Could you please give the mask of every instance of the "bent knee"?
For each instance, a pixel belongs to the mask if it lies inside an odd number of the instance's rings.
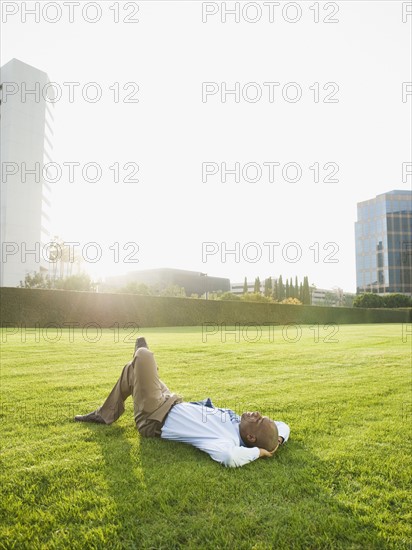
[[[146,348],[142,347],[140,348],[138,348],[135,353],[135,357],[140,358],[148,357],[153,356],[153,352],[152,352]]]

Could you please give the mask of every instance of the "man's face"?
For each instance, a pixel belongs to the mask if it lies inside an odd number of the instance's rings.
[[[270,451],[276,450],[279,444],[277,427],[273,420],[270,419],[266,416],[262,416],[260,412],[254,411],[256,412],[244,412],[241,416],[240,430],[241,436],[245,443],[252,444]]]

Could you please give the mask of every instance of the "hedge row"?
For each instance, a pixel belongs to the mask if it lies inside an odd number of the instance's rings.
[[[221,301],[180,298],[54,290],[7,288],[2,287],[0,291],[1,306],[0,313],[2,326],[45,327],[52,324],[60,326],[75,324],[81,327],[93,322],[104,328],[112,327],[117,322],[121,328],[128,322],[142,327],[197,326],[207,323],[234,325],[238,322],[242,325],[267,323],[283,325],[290,323],[308,324],[319,323],[355,324],[360,323],[406,323],[412,320],[411,309],[403,310],[347,308],[309,306],[231,301]]]

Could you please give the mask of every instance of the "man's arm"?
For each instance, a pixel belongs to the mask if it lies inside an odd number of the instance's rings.
[[[199,449],[209,454],[211,458],[227,467],[241,467],[259,458],[260,456],[260,449],[257,447],[247,448],[249,447],[238,446],[226,440],[210,440],[194,445]]]
[[[289,438],[290,432],[290,428],[286,423],[279,421],[275,421],[275,423],[278,429],[279,443],[282,444],[286,442]]]
[[[212,459],[217,461],[228,467],[239,467],[244,465],[259,458],[269,458],[273,456],[278,449],[280,445],[288,440],[290,432],[289,426],[283,422],[275,421],[278,428],[279,443],[274,450],[270,452],[263,448],[253,447],[252,448],[240,446],[236,446],[225,441],[210,441],[205,445],[200,446],[196,445],[199,448],[210,455]]]
[[[279,443],[274,450],[270,452],[265,449],[256,447],[251,448],[240,446],[230,446],[224,445],[221,449],[213,451],[207,451],[213,459],[218,461],[227,467],[239,467],[244,465],[259,458],[268,458],[273,457],[279,446]]]

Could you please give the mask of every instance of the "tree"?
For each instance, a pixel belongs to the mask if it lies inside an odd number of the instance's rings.
[[[351,295],[344,294],[343,299],[343,303],[344,307],[353,307],[354,297]]]
[[[295,297],[295,289],[293,284],[293,280],[291,276],[289,284],[289,294],[291,298]]]
[[[260,288],[261,287],[260,278],[258,277],[255,278],[254,289],[254,293],[261,293]]]
[[[91,279],[89,275],[85,273],[82,273],[78,275],[72,275],[68,277],[56,281],[55,286],[58,289],[65,290],[88,291],[95,291],[95,286]]]
[[[412,307],[412,298],[405,295],[399,293],[383,295],[379,295],[374,293],[366,293],[356,296],[353,303],[353,307],[374,308],[387,308]]]
[[[89,275],[85,273],[81,273],[77,275],[72,275],[61,279],[53,280],[47,275],[41,273],[33,272],[33,274],[26,275],[24,282],[20,281],[20,288],[36,288],[65,290],[88,291],[95,291],[96,284],[91,280]]]
[[[40,272],[33,272],[26,275],[24,281],[20,281],[20,288],[36,288],[49,289],[53,287],[53,283],[49,276],[44,274]]]
[[[359,308],[378,308],[383,307],[384,302],[384,298],[378,294],[372,293],[366,293],[356,296],[354,301],[353,306]]]
[[[245,277],[244,281],[243,290],[243,294],[247,294],[248,292],[248,288],[247,277]]]
[[[220,295],[220,300],[228,301],[229,300],[239,301],[242,298],[238,295],[230,292],[225,292]]]
[[[282,278],[282,275],[280,275],[278,282],[278,301],[280,301],[284,299],[285,297],[285,289]]]
[[[264,294],[266,297],[270,297],[272,293],[272,278],[270,277],[265,279],[264,288]]]
[[[299,299],[302,303],[302,304],[304,303],[303,298],[303,285],[304,284],[300,283],[299,288]]]
[[[284,304],[297,305],[302,305],[301,301],[296,298],[292,297],[288,297],[290,298],[286,298],[280,303]]]
[[[277,279],[274,279],[273,283],[272,296],[273,301],[277,301],[278,299],[278,283]]]
[[[337,304],[337,296],[335,292],[330,291],[326,291],[325,294],[324,301],[323,305],[328,306],[336,306]]]
[[[161,290],[160,294],[161,296],[174,297],[186,297],[186,293],[184,288],[177,285],[172,285],[172,284],[167,287]]]
[[[288,298],[290,297],[290,287],[289,282],[290,281],[286,280],[285,293],[285,297]]]
[[[119,290],[120,293],[136,294],[141,295],[151,295],[152,293],[151,289],[147,285],[143,283],[139,283],[135,281],[131,281]]]
[[[263,294],[259,293],[247,293],[249,294],[242,295],[241,299],[244,301],[253,302],[271,302],[270,298],[264,296]]]
[[[306,305],[310,305],[311,303],[311,294],[309,285],[308,278],[306,275],[304,278],[303,284],[302,303]]]
[[[300,300],[299,287],[298,277],[296,275],[295,278],[294,293],[294,297]]]
[[[412,307],[412,298],[406,295],[398,293],[390,294],[384,296],[384,308],[395,308],[408,307]]]
[[[77,265],[77,274],[79,276],[82,259],[80,252],[74,250],[72,244],[64,242],[60,237],[54,236],[51,246],[48,249],[48,260],[50,263],[51,277],[53,281],[65,279],[72,275],[74,265]]]

